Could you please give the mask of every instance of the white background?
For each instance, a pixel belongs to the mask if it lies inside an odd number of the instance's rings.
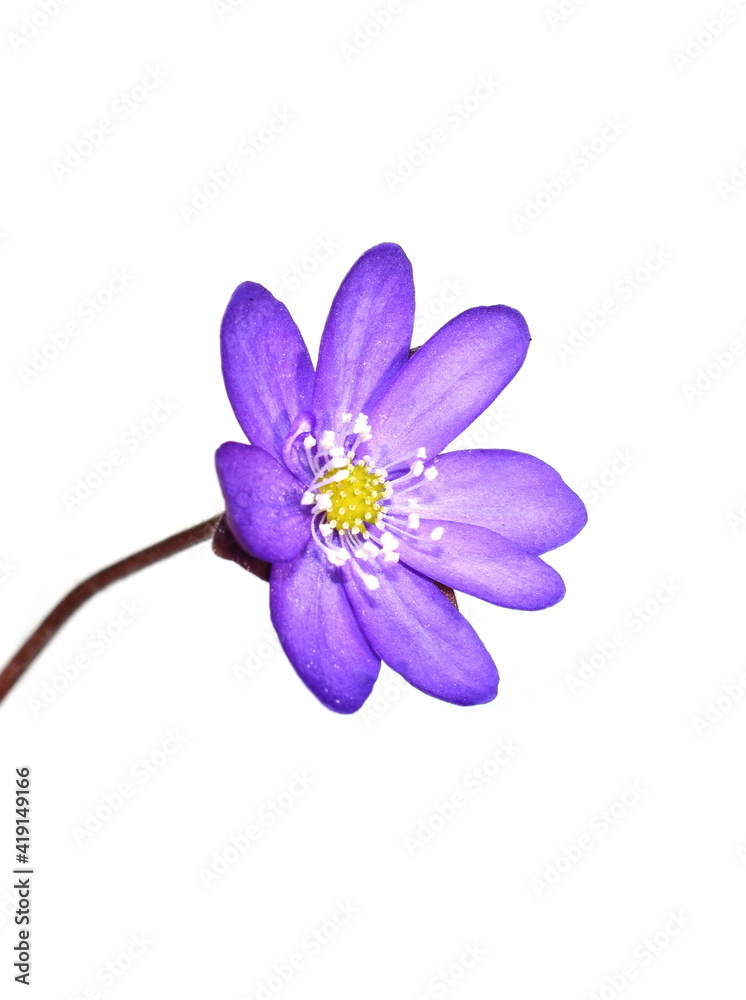
[[[400,242],[415,264],[421,342],[449,317],[473,305],[505,303],[524,312],[534,337],[524,369],[463,442],[528,451],[551,463],[589,501],[589,527],[549,558],[567,580],[567,598],[547,612],[515,613],[462,597],[460,605],[492,651],[503,678],[496,703],[466,710],[427,699],[384,670],[367,710],[347,718],[328,713],[304,688],[272,639],[265,585],[201,547],[124,582],[92,600],[55,640],[3,706],[0,724],[0,980],[3,996],[24,990],[12,981],[12,796],[15,766],[33,771],[33,987],[24,994],[42,998],[431,998],[741,997],[746,842],[742,553],[746,540],[746,473],[743,468],[746,308],[743,294],[746,154],[743,108],[746,7],[705,1],[409,0],[374,22],[385,3],[246,0],[222,11],[208,0],[68,0],[47,22],[30,0],[7,0],[2,13],[1,404],[0,655],[6,659],[65,590],[101,566],[221,510],[212,454],[221,441],[242,438],[221,386],[218,321],[239,281],[261,281],[288,304],[314,352],[331,298],[355,257],[378,241]],[[68,510],[63,498],[115,449],[126,459],[87,499]],[[208,888],[200,874],[248,828],[261,834]],[[184,207],[233,158],[241,173],[186,221]],[[89,324],[78,310],[118,269],[131,277]],[[250,161],[236,151],[281,111],[290,120]],[[114,127],[68,171],[64,157],[108,116]],[[131,437],[162,399],[176,408],[144,441]],[[79,333],[42,365],[34,352],[48,346],[74,320]],[[89,642],[96,630],[123,631],[98,656]],[[440,127],[445,138],[426,159],[416,146]],[[116,623],[127,601],[140,610],[124,631]],[[138,104],[149,69],[162,81]],[[290,804],[270,825],[270,799]]]

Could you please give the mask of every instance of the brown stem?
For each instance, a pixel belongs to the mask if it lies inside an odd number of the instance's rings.
[[[4,699],[28,667],[52,639],[66,621],[91,597],[112,583],[212,537],[223,515],[218,515],[210,519],[158,542],[99,571],[79,584],[65,596],[40,624],[9,662],[0,675],[0,703]]]

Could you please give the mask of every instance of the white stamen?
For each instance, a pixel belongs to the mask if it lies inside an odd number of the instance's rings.
[[[420,524],[420,520],[419,516],[415,513],[410,513],[408,517],[408,526],[414,530],[418,529]]]
[[[320,493],[315,497],[316,503],[312,513],[319,513],[331,509],[332,505],[332,497],[328,494]]]
[[[325,550],[329,562],[336,566],[342,566],[350,559],[350,555],[347,550],[339,548],[328,548]]]
[[[313,505],[316,501],[316,496],[312,491],[307,491],[302,495],[301,502],[302,505]]]
[[[395,552],[390,550],[384,553],[384,562],[392,562],[397,563],[400,557],[398,552]]]
[[[411,467],[411,472],[414,477],[418,477],[422,475],[424,470],[424,464],[421,460],[417,460]]]
[[[350,412],[346,412],[342,414],[342,422],[345,424],[352,422],[353,414]]]
[[[423,484],[423,480],[419,480],[421,481],[411,484],[405,488],[401,488],[401,486],[397,484],[396,492],[397,496],[402,503],[401,499],[404,495],[421,488]]]
[[[430,535],[431,539],[435,541],[439,541],[443,536],[444,532],[444,528],[441,526],[436,528],[432,531]]]
[[[438,474],[438,470],[434,467],[430,467],[425,471],[424,475],[427,480],[431,481],[435,479]]]
[[[314,483],[315,488],[319,489],[332,483],[342,481],[350,475],[349,469],[344,469],[320,481]],[[331,468],[328,465],[326,469]]]
[[[426,451],[427,450],[423,447],[417,450],[416,454],[417,458],[424,459],[427,457]]]
[[[384,532],[381,536],[380,540],[381,546],[385,552],[393,552],[397,547],[398,549],[399,541],[389,532]]]
[[[334,529],[327,523],[323,523],[319,525],[319,530],[323,537],[327,538],[332,535]]]
[[[379,580],[374,576],[367,574],[362,573],[362,576],[366,586],[370,591],[374,591],[378,589],[380,585]]]
[[[344,456],[345,454],[344,448],[338,446],[336,447],[332,447],[329,451],[330,455],[335,458]]]
[[[418,541],[420,540],[418,536],[407,531],[400,527],[395,522],[387,520],[387,529],[389,530],[397,536],[401,538],[406,538],[414,541]]]
[[[311,435],[307,435],[304,440],[304,446],[308,451],[315,446],[317,442],[315,438]]]
[[[366,414],[359,413],[353,426],[353,433],[358,434],[363,434],[370,430]]]

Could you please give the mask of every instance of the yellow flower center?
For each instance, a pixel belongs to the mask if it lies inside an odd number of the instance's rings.
[[[328,496],[331,504],[325,511],[325,520],[328,525],[342,535],[348,531],[354,534],[368,535],[367,526],[376,524],[382,513],[382,501],[386,492],[386,477],[374,468],[370,468],[363,460],[359,460],[354,464],[348,457],[346,469],[349,476],[318,488],[318,494]]]

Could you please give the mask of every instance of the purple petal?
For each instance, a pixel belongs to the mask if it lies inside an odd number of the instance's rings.
[[[237,419],[250,442],[279,458],[283,441],[295,416],[301,411],[309,409],[312,396],[314,372],[309,354],[296,325],[285,306],[259,284],[245,282],[236,289],[225,312],[221,329],[221,347],[222,367],[227,393]]]
[[[515,543],[486,528],[452,522],[422,519],[413,539],[401,537],[398,551],[402,560],[417,571],[454,589],[503,607],[525,610],[538,610],[555,604],[565,595],[563,580],[554,569]],[[433,531],[438,536],[441,528],[444,532],[437,541],[432,538]],[[391,518],[392,525],[400,520]]]
[[[310,518],[307,508],[303,508],[300,503],[304,488],[287,470],[261,448],[228,441],[216,452],[216,467],[226,506],[226,516],[230,529],[247,552],[267,562],[286,561],[295,558],[310,539]]]
[[[473,308],[459,315],[444,326],[411,357],[390,387],[371,410],[369,416],[377,459],[389,462],[404,461],[413,456],[419,448],[425,447],[429,456],[436,455],[480,414],[512,379],[523,363],[530,339],[527,324],[519,312],[504,306]]]
[[[445,701],[461,705],[482,704],[493,700],[497,693],[498,675],[494,662],[470,624],[432,582],[401,564],[384,564],[378,590],[370,591],[354,573],[348,571],[344,582],[352,607],[370,644],[385,662],[419,690]]]
[[[289,563],[275,563],[272,568],[270,583],[270,606],[272,619],[284,650],[300,677],[312,692],[329,708],[340,713],[356,712],[369,696],[379,672],[380,662],[361,631],[345,592],[341,571],[332,567],[312,541],[305,552]]]
[[[587,521],[586,507],[551,466],[530,455],[514,451],[493,449],[449,452],[440,456],[433,462],[440,474],[432,481],[423,480],[421,486],[410,494],[418,500],[417,512],[424,518],[460,522],[485,527],[516,543],[531,553],[541,554],[566,543],[580,531]]]
[[[314,394],[314,411],[332,427],[343,412],[367,413],[372,398],[388,386],[407,359],[414,318],[414,290],[411,264],[401,248],[394,244],[379,244],[362,255],[347,274],[333,302],[321,340]]]

